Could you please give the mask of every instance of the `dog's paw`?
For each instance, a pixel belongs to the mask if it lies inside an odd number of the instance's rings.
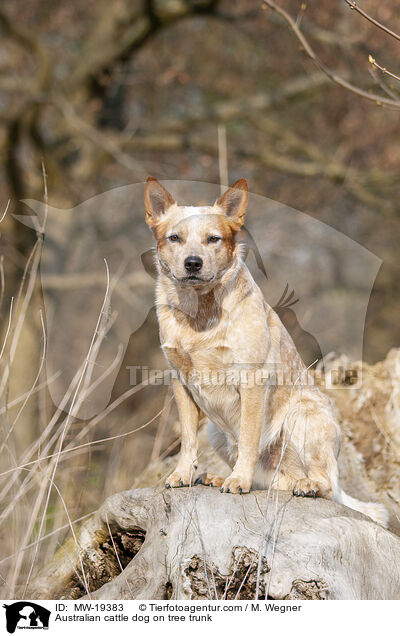
[[[239,494],[249,493],[251,487],[251,483],[248,479],[243,476],[235,476],[232,472],[232,475],[227,478],[222,485],[221,492]]]
[[[195,480],[195,484],[200,484],[213,487],[221,487],[225,480],[217,475],[210,473],[203,473]]]
[[[188,486],[193,485],[193,481],[194,473],[193,469],[181,470],[177,469],[168,477],[165,483],[165,488],[176,488]]]
[[[298,497],[302,496],[303,497],[311,497],[315,498],[321,495],[320,491],[320,487],[318,483],[307,478],[304,478],[297,481],[293,489],[293,494]]]

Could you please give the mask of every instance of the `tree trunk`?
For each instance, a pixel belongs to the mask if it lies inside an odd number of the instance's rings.
[[[400,539],[359,513],[324,499],[297,499],[285,492],[271,493],[256,491],[240,496],[221,493],[216,489],[197,486],[183,489],[146,488],[127,491],[111,496],[75,536],[80,549],[72,538],[64,545],[32,584],[28,592],[29,598],[76,598],[88,595],[92,598],[115,599],[253,599],[257,598],[290,599],[400,599]]]

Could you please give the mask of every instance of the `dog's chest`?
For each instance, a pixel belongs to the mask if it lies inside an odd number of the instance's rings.
[[[168,343],[162,347],[171,366],[178,372],[180,379],[187,388],[196,404],[208,418],[227,434],[231,434],[238,429],[240,422],[240,396],[236,381],[228,382],[227,378],[231,365],[232,358],[230,349],[224,344],[213,341],[213,343],[202,342],[198,347],[193,347],[189,350],[179,342],[172,346]]]
[[[171,322],[165,326],[161,325],[160,335],[162,348],[171,366],[182,375],[194,374],[203,375],[213,371],[222,371],[233,362],[233,353],[232,348],[226,338],[226,330],[213,329],[210,333],[198,333]]]
[[[230,383],[226,381],[226,375],[232,366],[233,358],[233,351],[226,334],[226,325],[219,325],[206,332],[197,332],[178,322],[171,316],[165,316],[160,321],[160,334],[163,351],[172,368],[177,371],[181,380],[188,388],[199,407],[214,421],[225,428],[223,424],[227,414],[236,409],[236,404],[239,400],[239,395],[234,382]]]

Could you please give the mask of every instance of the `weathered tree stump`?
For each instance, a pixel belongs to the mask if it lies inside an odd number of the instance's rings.
[[[57,553],[51,563],[40,573],[28,591],[29,598],[77,598],[88,594],[93,598],[116,599],[253,599],[257,598],[292,599],[400,599],[400,539],[361,514],[335,503],[320,499],[298,499],[285,492],[270,493],[255,491],[245,495],[222,494],[216,489],[197,486],[183,489],[146,488],[127,491],[111,496],[101,507]]]

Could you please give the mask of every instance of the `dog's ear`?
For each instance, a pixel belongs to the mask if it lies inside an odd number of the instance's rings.
[[[165,213],[168,208],[175,203],[174,199],[166,189],[153,177],[148,177],[145,187],[145,195],[146,221],[149,226],[152,227],[157,224],[161,215]]]
[[[246,180],[242,178],[237,181],[216,201],[215,205],[219,206],[225,212],[226,216],[232,220],[238,228],[242,226],[245,216],[248,198],[248,189]]]

